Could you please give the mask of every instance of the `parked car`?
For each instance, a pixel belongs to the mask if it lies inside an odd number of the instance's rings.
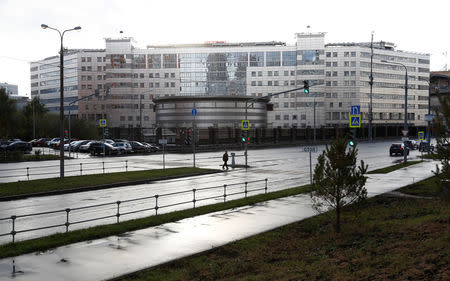
[[[161,149],[159,147],[153,144],[145,143],[147,142],[142,142],[143,145],[149,148],[150,152],[157,152]]]
[[[34,141],[34,145],[32,142],[32,146],[42,147],[46,147],[47,146],[47,142],[51,140],[48,138],[42,138],[38,139],[35,143]]]
[[[6,140],[0,140],[0,151],[5,151],[7,146],[11,143],[12,143],[12,141]]]
[[[52,139],[51,140],[47,142],[47,146],[53,148],[55,148],[58,144],[59,146],[60,138],[54,138]]]
[[[114,145],[115,141],[110,139],[103,139],[99,141],[101,142],[105,142],[109,144]]]
[[[30,143],[22,141],[16,141],[7,145],[5,149],[7,151],[21,151],[25,153],[28,153],[32,151],[32,147]]]
[[[70,143],[69,145],[69,143],[65,143],[64,145],[64,149],[65,151],[69,151],[69,147],[70,147],[70,151],[73,152],[74,150],[75,145],[81,141],[74,139],[76,140],[72,140]]]
[[[90,152],[90,148],[91,144],[99,142],[97,141],[88,141],[86,144],[80,145],[79,150],[77,151],[82,152]]]
[[[135,141],[131,141],[129,142],[131,146],[134,153],[143,153],[150,152],[150,148],[146,146],[139,142]]]
[[[112,145],[118,149],[119,154],[125,154],[132,153],[132,149],[131,145],[127,142],[116,142]]]
[[[78,140],[80,141],[76,141],[73,145],[72,147],[71,145],[71,151],[74,152],[78,152],[82,144],[83,145],[84,145],[90,142],[90,140]]]
[[[406,145],[405,146],[410,150],[414,150],[417,149],[417,146],[415,141],[413,140],[406,140],[402,142]]]
[[[100,155],[104,153],[106,155],[117,155],[118,153],[118,149],[115,147],[107,143],[101,142],[95,142],[90,145],[90,151],[91,155]]]
[[[430,152],[428,151],[433,152],[434,150],[434,146],[429,144],[428,142],[422,141],[421,141],[418,148],[420,152]]]
[[[407,152],[407,155],[409,155],[409,148],[403,143],[394,143],[392,144],[391,145],[389,151],[390,156],[400,154],[398,155],[403,155],[405,148]]]

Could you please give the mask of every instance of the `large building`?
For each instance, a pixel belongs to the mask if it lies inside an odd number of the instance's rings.
[[[247,42],[243,43],[209,42],[202,44],[152,46],[142,49],[134,47],[131,38],[106,39],[106,50],[71,50],[66,56],[67,65],[65,74],[66,104],[73,102],[73,112],[79,116],[93,121],[106,116],[109,127],[150,129],[158,127],[153,99],[160,97],[177,96],[243,96],[260,97],[300,87],[306,79],[311,85],[310,94],[305,94],[300,90],[272,97],[274,110],[268,113],[267,126],[275,128],[312,128],[314,118],[317,127],[348,127],[350,105],[361,105],[363,127],[367,125],[370,96],[371,43],[325,43],[325,33],[297,33],[294,46],[281,42]],[[429,55],[396,50],[394,44],[386,42],[373,42],[373,126],[403,126],[405,66],[408,72],[408,118],[410,126],[425,126],[424,116],[428,110]],[[31,64],[32,95],[39,95],[48,108],[57,110],[59,94],[57,56]],[[75,100],[94,93],[95,89],[100,89],[100,96],[81,101],[77,104]]]
[[[13,84],[11,84],[4,82],[6,83],[0,83],[0,88],[4,88],[6,92],[9,96],[18,96],[18,86]]]
[[[105,76],[105,50],[79,49],[81,50],[70,50],[65,53],[64,58],[64,106],[65,114],[69,114],[78,115],[78,99],[91,94],[95,92],[95,89],[103,89],[103,83]],[[58,56],[53,56],[31,63],[30,67],[31,89],[31,98],[38,97],[50,112],[59,112],[60,102],[60,60]]]

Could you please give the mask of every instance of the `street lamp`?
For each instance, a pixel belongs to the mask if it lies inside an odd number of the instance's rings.
[[[63,39],[65,32],[76,30],[80,30],[81,29],[80,25],[71,29],[65,30],[61,33],[58,29],[51,27],[45,24],[41,24],[41,28],[46,29],[50,29],[54,30],[58,32],[60,36],[60,178],[64,178],[64,71],[63,62],[64,58]]]
[[[405,68],[405,94],[404,101],[405,105],[404,106],[404,131],[407,132],[408,130],[407,117],[407,99],[408,81],[408,75],[407,68],[404,64],[397,62],[388,61],[384,60],[380,60],[382,61],[380,62],[393,64],[400,65]],[[406,146],[403,153],[404,155],[404,163],[408,162],[407,161],[407,155]]]

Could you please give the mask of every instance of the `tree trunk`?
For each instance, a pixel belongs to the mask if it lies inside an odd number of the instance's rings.
[[[338,234],[340,231],[340,206],[339,201],[336,206],[336,221],[335,230]]]

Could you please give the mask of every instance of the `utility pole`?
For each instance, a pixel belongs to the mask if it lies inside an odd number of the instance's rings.
[[[369,113],[369,124],[368,131],[369,141],[371,142],[373,141],[372,130],[373,111],[372,108],[372,98],[373,78],[373,32],[372,30],[371,39],[371,52],[370,71],[369,81],[370,89],[370,94]]]
[[[34,109],[35,103],[35,99],[32,99],[31,103],[32,105],[33,121],[33,139],[37,138],[36,137],[35,128],[35,107]]]

